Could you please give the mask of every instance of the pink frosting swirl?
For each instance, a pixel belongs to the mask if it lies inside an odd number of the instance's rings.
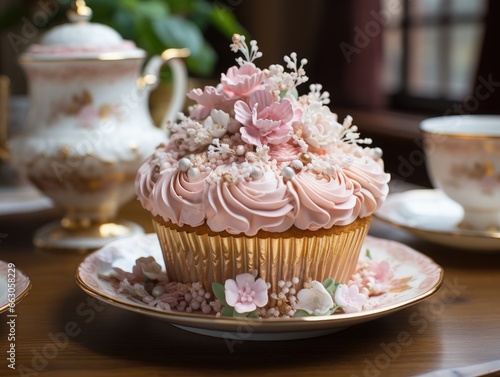
[[[194,178],[189,178],[187,173],[171,166],[160,173],[158,169],[158,160],[154,158],[148,159],[139,170],[136,180],[136,191],[142,206],[154,215],[159,215],[165,219],[181,226],[185,224],[195,227],[206,223],[215,232],[227,231],[232,234],[254,235],[260,230],[275,232],[282,232],[294,226],[300,229],[318,230],[323,228],[327,229],[335,225],[348,225],[358,217],[370,216],[381,204],[388,194],[388,185],[389,175],[384,172],[382,160],[376,161],[367,156],[354,157],[350,165],[338,171],[334,178],[318,175],[312,170],[303,170],[286,180],[277,172],[268,167],[261,177],[237,183],[228,183],[223,180],[215,181],[209,179],[209,173],[203,172]],[[222,165],[217,168],[215,175],[225,171],[229,166]]]
[[[286,67],[274,63],[262,71],[253,62],[262,55],[255,41],[245,42],[245,37],[235,33],[232,39],[231,50],[242,54],[216,85],[191,90],[187,96],[197,103],[189,109],[189,116],[180,115],[175,123],[167,122],[170,142],[155,152],[157,159],[149,159],[139,171],[136,184],[137,193],[144,207],[165,220],[181,226],[201,227],[216,232],[254,236],[260,231],[280,233],[289,229],[314,231],[352,224],[356,219],[370,216],[381,204],[388,194],[389,175],[384,172],[381,149],[364,146],[370,144],[372,140],[361,138],[352,117],[347,115],[341,123],[328,106],[329,94],[318,84],[309,85],[309,92],[299,96],[297,87],[308,80],[304,69],[305,59],[297,59],[295,52],[285,57]]]
[[[180,226],[186,225],[197,226],[204,224],[205,220],[204,198],[203,193],[205,186],[206,173],[200,173],[198,177],[189,179],[186,173],[176,169],[170,169],[164,172],[154,187],[151,196],[153,214],[159,214],[166,221],[170,221]]]
[[[158,177],[158,173],[155,173],[155,164],[151,162],[154,160],[154,156],[150,156],[146,161],[139,169],[136,178],[135,183],[135,187],[136,193],[141,204],[143,208],[149,211],[153,210],[150,199],[150,196],[156,181]]]
[[[293,207],[287,195],[287,188],[282,179],[277,177],[273,171],[266,171],[260,179],[236,184],[229,184],[221,182],[206,187],[206,202],[207,224],[215,232],[226,231],[232,234],[244,233],[250,236],[255,235],[260,229],[272,232],[281,232],[291,227],[294,221],[293,212]]]
[[[321,228],[329,228],[335,225],[345,225],[354,221],[359,213],[355,210],[356,204],[356,198],[353,196],[354,188],[353,184],[341,171],[336,178],[322,178],[318,179],[317,175],[311,172],[301,172],[293,177],[287,184],[289,193],[293,198],[293,202],[295,209],[295,220],[294,224],[297,228],[302,229],[317,230]]]
[[[364,217],[372,214],[382,203],[388,195],[389,189],[387,184],[390,176],[384,172],[383,160],[376,161],[366,156],[362,156],[354,159],[351,165],[344,169],[346,176],[354,183],[355,187],[354,194],[357,200],[359,209],[359,216]]]

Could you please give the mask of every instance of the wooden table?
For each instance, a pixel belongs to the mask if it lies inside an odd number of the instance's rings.
[[[50,212],[0,219],[0,259],[13,263],[30,277],[33,285],[30,294],[16,306],[16,371],[9,370],[6,359],[8,327],[6,313],[1,316],[0,376],[157,376],[337,376],[411,376],[439,369],[456,367],[500,359],[500,254],[474,254],[427,243],[375,220],[370,231],[372,235],[400,241],[430,256],[445,269],[445,282],[440,291],[426,301],[388,316],[326,336],[302,340],[270,342],[246,342],[236,345],[231,353],[224,340],[185,332],[164,322],[104,304],[89,297],[75,284],[75,271],[83,255],[55,253],[37,250],[31,245],[31,237],[34,230],[56,216]],[[153,231],[148,216],[135,201],[123,208],[122,216],[140,223],[148,232]],[[73,336],[64,336],[65,331]]]

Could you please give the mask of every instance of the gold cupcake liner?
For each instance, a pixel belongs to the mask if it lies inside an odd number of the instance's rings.
[[[180,227],[156,217],[153,221],[160,243],[169,280],[185,283],[201,282],[206,289],[210,290],[213,281],[223,283],[230,278],[234,279],[236,275],[257,270],[259,276],[271,284],[272,291],[276,291],[280,280],[291,280],[295,277],[299,278],[299,288],[308,277],[319,282],[331,277],[337,282],[346,283],[354,272],[364,239],[369,229],[371,217],[360,219],[346,227],[335,227],[331,230],[309,231],[294,230],[276,234],[264,233],[251,237],[206,231],[207,227],[198,228]]]

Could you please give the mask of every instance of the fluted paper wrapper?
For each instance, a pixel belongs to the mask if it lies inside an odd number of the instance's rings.
[[[158,218],[154,219],[153,223],[159,239],[169,280],[183,283],[202,282],[205,288],[210,290],[213,281],[223,283],[230,278],[234,279],[237,274],[257,270],[259,277],[270,283],[272,288],[276,288],[280,280],[291,280],[295,277],[299,277],[299,287],[308,278],[321,281],[331,277],[338,282],[345,283],[354,272],[364,239],[368,231],[371,217],[356,220],[353,224],[343,227],[335,227],[335,230],[307,231],[297,230],[276,234],[267,233],[251,237],[230,235],[226,233],[204,232],[204,228],[179,227]]]

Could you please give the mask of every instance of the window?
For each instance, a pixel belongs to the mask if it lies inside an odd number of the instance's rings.
[[[391,95],[393,107],[417,110],[440,111],[445,109],[453,102],[460,102],[470,93],[474,80],[482,43],[484,24],[484,18],[487,8],[487,0],[382,0],[382,11],[391,16],[384,33],[384,48],[385,62],[384,85],[387,92]]]

